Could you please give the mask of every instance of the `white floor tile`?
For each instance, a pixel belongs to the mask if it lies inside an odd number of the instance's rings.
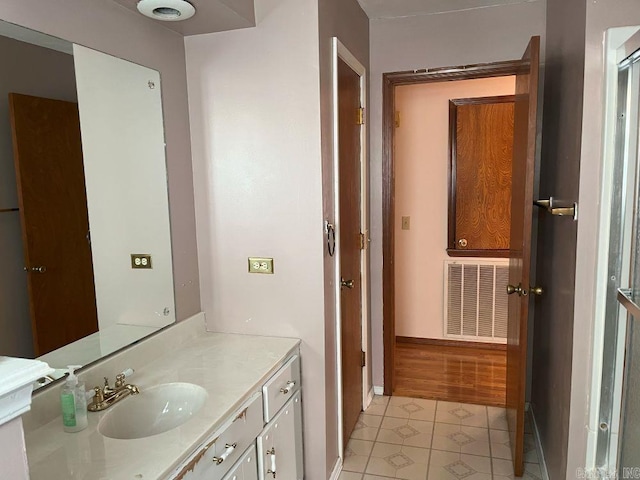
[[[420,421],[402,418],[397,418],[385,416],[380,427],[377,439],[377,442],[382,442],[403,445],[425,448],[430,448],[431,444],[433,429],[433,422]]]
[[[438,401],[436,412],[436,422],[488,428],[487,411],[486,406],[450,402]]]
[[[468,426],[442,423],[435,423],[432,444],[432,449],[483,456],[490,456],[489,437],[489,432],[487,428],[472,427]]]
[[[343,471],[364,473],[371,452],[375,443],[373,442],[355,439],[352,438],[348,443],[345,452],[343,467]]]
[[[490,429],[501,430],[508,430],[508,427],[506,413],[506,409],[501,407],[492,407],[487,407],[489,426]]]
[[[425,480],[427,475],[429,456],[429,450],[420,448],[382,443],[376,443],[372,451],[366,471],[367,474],[382,476],[386,477],[410,480]]]
[[[365,412],[365,414],[372,415],[377,415],[381,416],[385,415],[385,414],[390,397],[386,396],[381,396],[375,395],[371,403]]]
[[[376,439],[379,428],[383,418],[382,416],[363,414],[362,413],[351,435],[351,439],[367,440],[372,441]]]
[[[510,440],[509,432],[504,430],[490,430],[491,454],[492,458],[496,458],[510,460],[512,459]]]
[[[339,480],[361,480],[363,475],[362,473],[351,472],[343,470],[340,474],[339,476]]]
[[[489,457],[476,456],[451,452],[439,451],[433,450],[431,456],[428,475],[428,480],[491,480],[491,461]]]
[[[392,396],[389,401],[386,412],[386,416],[400,418],[405,418],[414,420],[433,421],[434,419],[436,407],[436,401],[424,399],[404,397]]]

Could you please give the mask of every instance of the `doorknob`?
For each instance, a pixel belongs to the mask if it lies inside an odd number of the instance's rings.
[[[516,285],[518,286],[508,285],[507,284],[506,290],[508,295],[510,295],[516,293],[520,296],[525,296],[528,294],[527,290],[522,288],[521,284]]]
[[[543,295],[544,291],[542,287],[536,286],[538,287],[534,287],[530,290],[532,294],[539,296]]]
[[[28,272],[39,273],[45,273],[47,269],[46,268],[45,266],[38,266],[36,267],[24,267],[24,271]]]
[[[467,239],[463,238],[462,238],[458,240],[458,242],[459,246],[463,248],[467,247],[468,243]]]
[[[344,288],[353,289],[354,287],[354,281],[352,280],[345,280],[343,277],[341,280],[341,287]]]

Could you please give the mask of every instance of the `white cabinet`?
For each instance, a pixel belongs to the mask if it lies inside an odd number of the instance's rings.
[[[257,462],[255,445],[252,445],[231,469],[227,475],[225,476],[223,480],[258,480]]]
[[[179,466],[169,478],[175,480],[303,480],[303,468],[300,360],[298,355],[294,354],[288,358],[281,368],[262,383],[261,392],[256,392],[239,409],[229,416],[220,428]]]
[[[259,480],[303,480],[302,426],[300,392],[296,392],[293,396],[272,419],[257,438],[259,475]]]

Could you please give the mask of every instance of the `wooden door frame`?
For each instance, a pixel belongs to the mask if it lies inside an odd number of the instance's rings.
[[[339,156],[338,61],[342,59],[360,78],[360,101],[365,113],[365,120],[360,133],[360,227],[365,239],[365,248],[361,250],[361,261],[360,265],[361,277],[361,309],[362,349],[370,359],[370,354],[367,350],[369,336],[368,321],[369,313],[368,302],[370,287],[370,281],[368,267],[369,212],[368,207],[368,183],[367,124],[366,120],[367,104],[367,71],[363,64],[343,45],[337,37],[332,37],[332,139],[334,182],[334,216],[335,222],[339,227],[340,221],[340,196],[339,192],[340,172]],[[338,442],[339,456],[342,462],[344,449],[347,439],[343,439],[343,400],[342,377],[342,334],[341,308],[340,235],[340,227],[335,230],[335,240],[336,246],[334,259],[336,268],[334,280],[335,288],[335,308],[337,387],[338,419]],[[366,388],[372,383],[369,374],[369,361],[362,371],[362,409],[366,408],[373,397],[373,388]]]
[[[393,395],[395,354],[395,290],[394,257],[395,235],[393,226],[395,221],[394,149],[395,145],[395,87],[399,86],[448,81],[476,79],[515,75],[522,65],[522,60],[513,60],[490,63],[417,70],[383,73],[383,114],[382,182],[383,269],[383,344],[384,366],[384,395]]]

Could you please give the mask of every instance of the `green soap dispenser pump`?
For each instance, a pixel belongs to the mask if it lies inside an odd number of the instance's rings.
[[[86,428],[88,424],[87,415],[87,407],[84,383],[79,381],[74,371],[82,366],[72,365],[68,367],[68,376],[64,385],[61,391],[61,401],[63,425],[65,431],[71,433],[78,432]]]

